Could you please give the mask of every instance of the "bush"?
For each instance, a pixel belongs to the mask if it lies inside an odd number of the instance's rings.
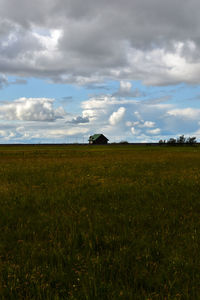
[[[128,144],[128,141],[120,141],[119,144]]]

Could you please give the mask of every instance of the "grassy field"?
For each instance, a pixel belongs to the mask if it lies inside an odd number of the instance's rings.
[[[200,147],[164,147],[116,146],[44,146],[26,146],[0,147],[0,299],[92,299],[200,299]]]

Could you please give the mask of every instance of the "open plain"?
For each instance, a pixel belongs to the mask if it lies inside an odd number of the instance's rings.
[[[199,299],[200,290],[200,147],[177,147],[117,145],[99,146],[43,146],[0,146],[0,299],[155,299]]]

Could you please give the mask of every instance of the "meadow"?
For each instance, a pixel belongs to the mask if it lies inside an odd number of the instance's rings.
[[[200,147],[177,147],[117,145],[113,146],[47,146],[40,145],[36,146],[0,146],[0,300],[31,299],[74,299],[195,299],[200,299]]]

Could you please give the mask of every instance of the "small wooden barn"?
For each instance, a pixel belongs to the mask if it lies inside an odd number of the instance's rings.
[[[107,143],[109,140],[102,134],[95,134],[91,136],[90,135],[88,142],[89,140],[89,144],[107,144]]]

